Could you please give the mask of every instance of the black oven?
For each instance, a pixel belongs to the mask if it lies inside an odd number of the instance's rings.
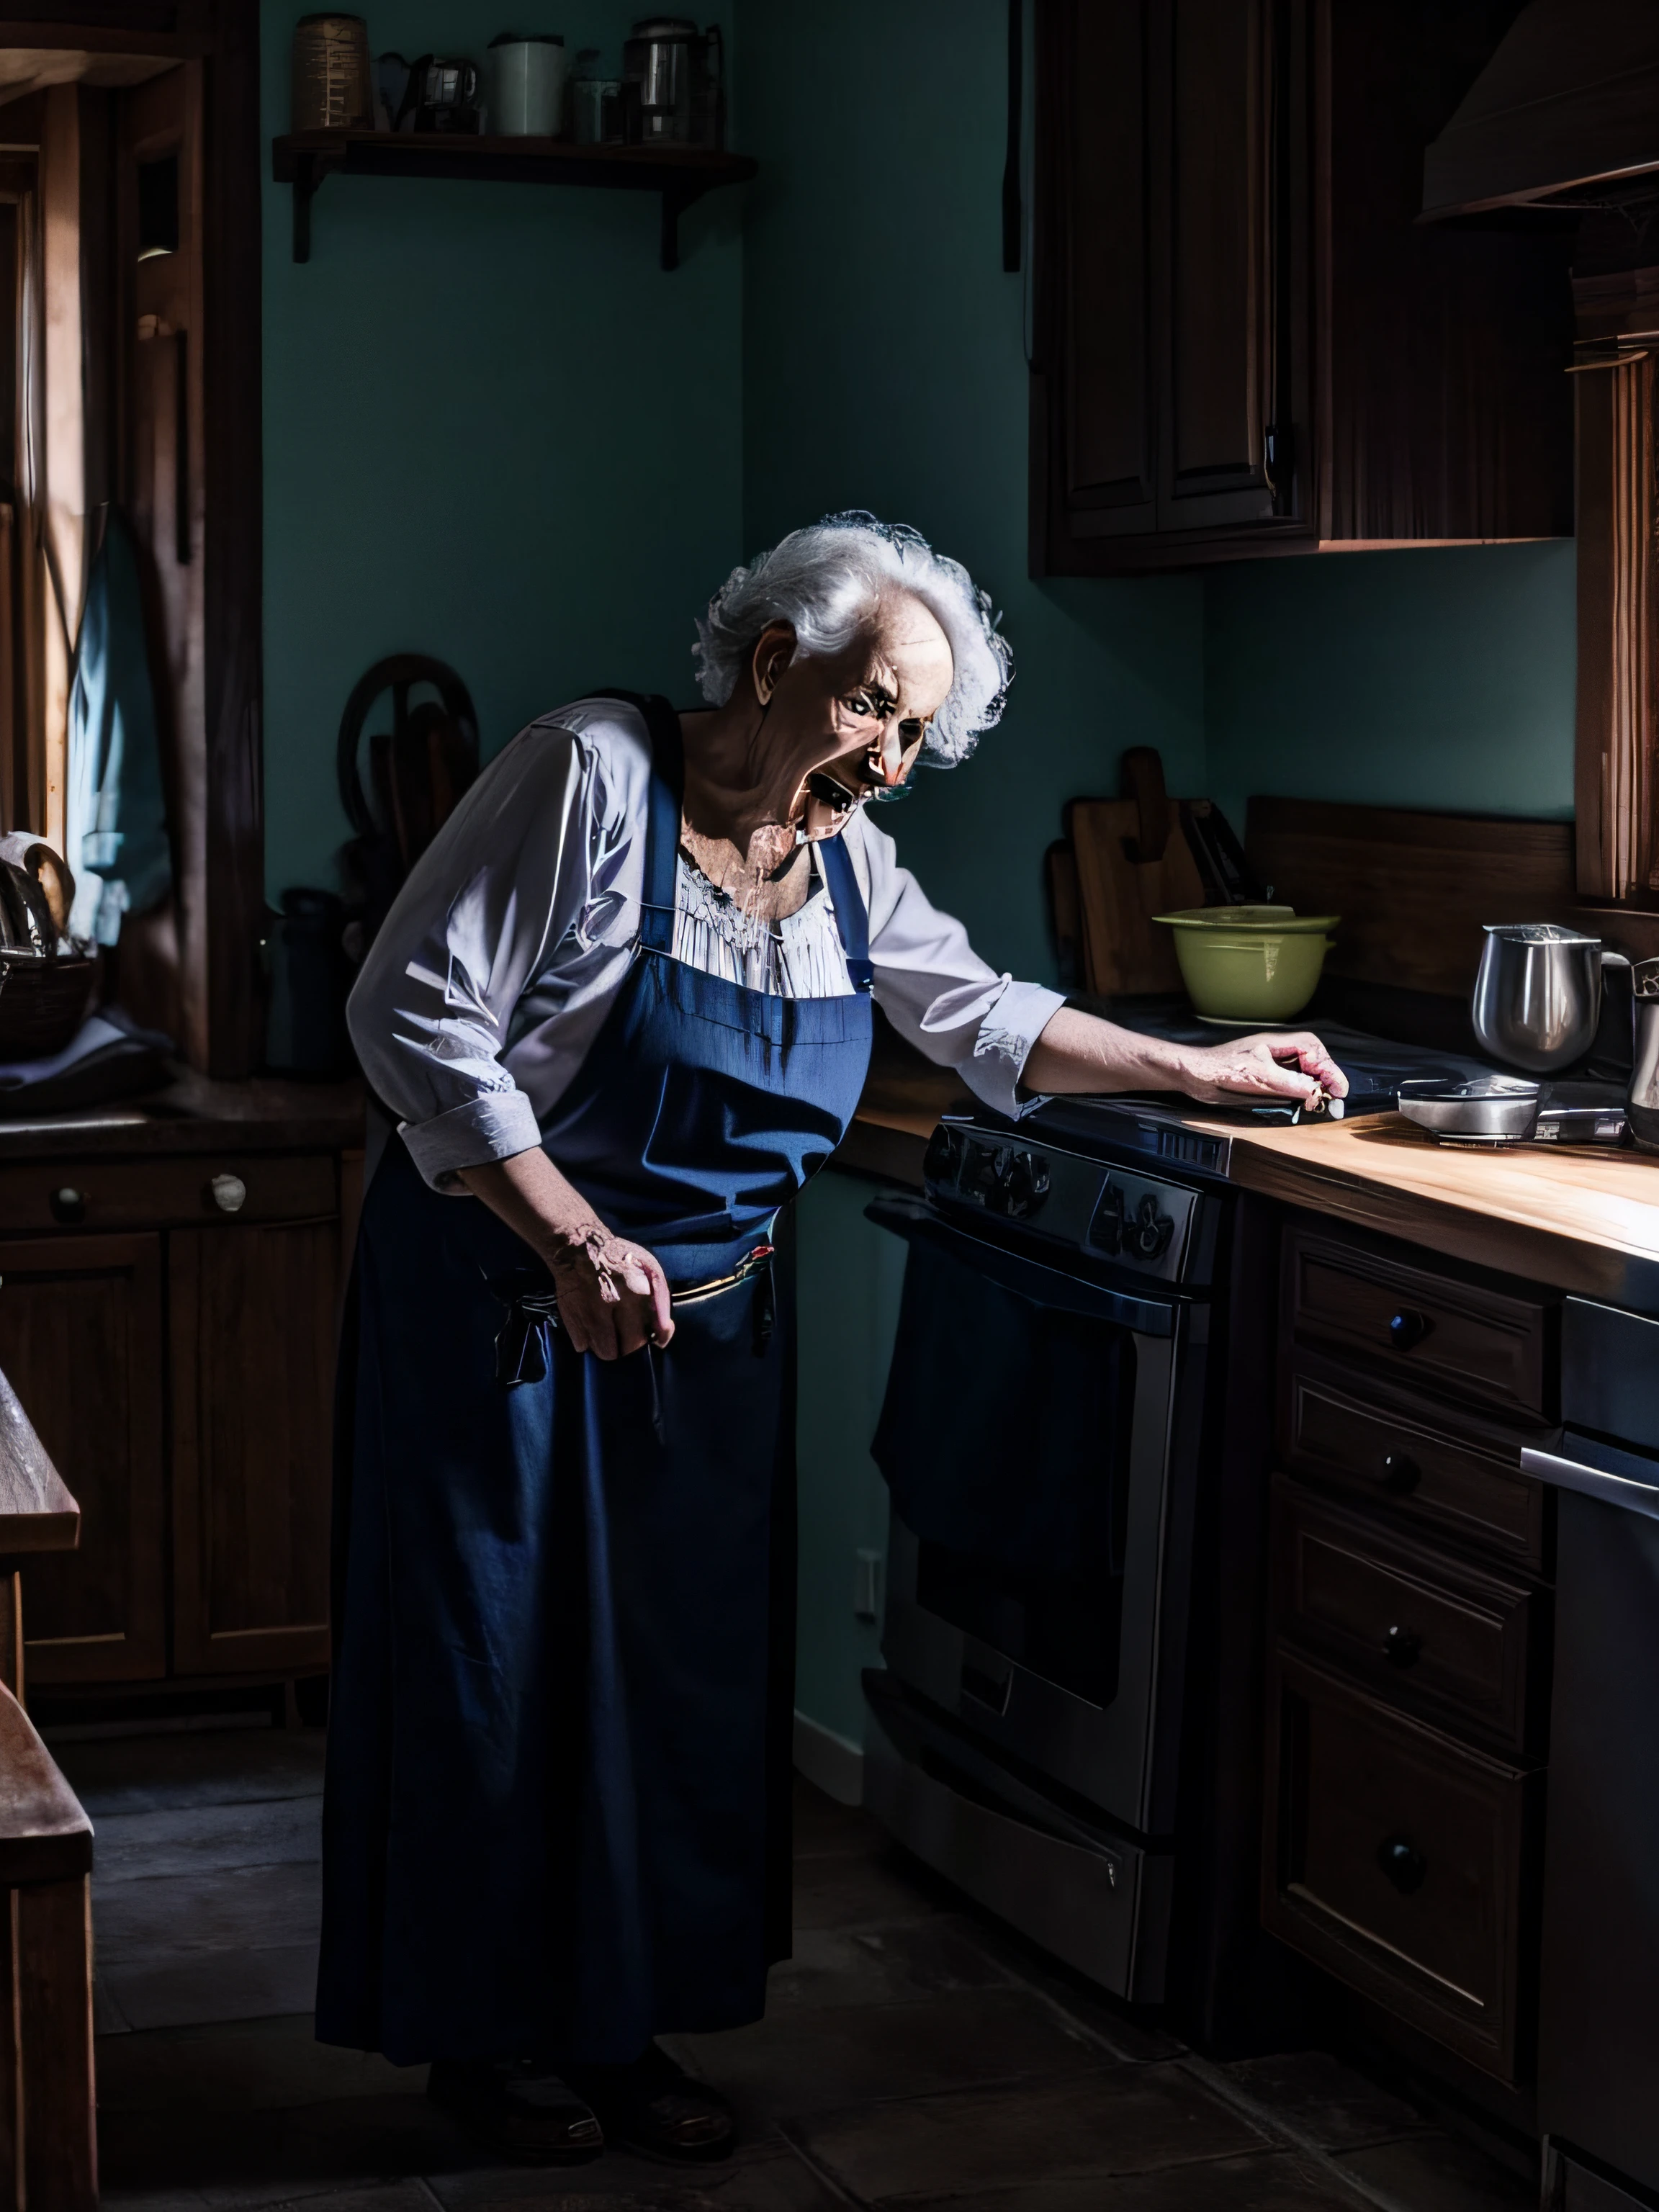
[[[1040,1119],[1015,1127],[979,1120],[946,1121],[929,1147],[926,1197],[883,1196],[867,1212],[908,1244],[903,1300],[883,1413],[872,1449],[892,1495],[884,1672],[866,1676],[874,1724],[866,1756],[866,1800],[902,1840],[978,1898],[1120,1993],[1145,2001],[1163,1996],[1173,1867],[1193,1520],[1209,1398],[1210,1291],[1229,1196],[1047,1133]]]

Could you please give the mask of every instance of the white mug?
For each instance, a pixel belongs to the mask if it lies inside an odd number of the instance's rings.
[[[545,38],[532,38],[493,44],[486,54],[488,111],[485,127],[490,135],[555,137],[562,131],[568,64],[563,43]]]

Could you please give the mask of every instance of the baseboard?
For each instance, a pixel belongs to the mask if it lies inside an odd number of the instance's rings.
[[[863,1802],[865,1755],[862,1747],[796,1710],[793,1717],[793,1762],[797,1770],[808,1780],[839,1802],[854,1807]]]

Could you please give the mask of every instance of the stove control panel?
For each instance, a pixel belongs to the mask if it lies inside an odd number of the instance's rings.
[[[1156,1178],[997,1132],[945,1121],[934,1129],[924,1161],[926,1188],[934,1203],[952,1212],[970,1209],[988,1218],[983,1233],[990,1233],[992,1220],[1007,1224],[1023,1243],[1027,1234],[1078,1254],[1166,1281],[1182,1280],[1200,1198],[1196,1192]]]

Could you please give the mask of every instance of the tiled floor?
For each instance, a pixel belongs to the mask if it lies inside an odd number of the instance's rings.
[[[100,2126],[106,2203],[124,2212],[304,2203],[319,2212],[828,2212],[851,2205],[928,2212],[1528,2212],[1536,2192],[1364,2078],[1316,2052],[1218,2067],[1082,1995],[888,1847],[872,1822],[800,1786],[798,1819],[796,1957],[775,1974],[767,2021],[726,2036],[678,2039],[676,2055],[734,2096],[744,2125],[744,2148],[729,2166],[688,2174],[615,2154],[574,2172],[492,2166],[422,2096],[424,2072],[316,2045],[307,2014],[315,1957],[321,1742],[313,1735],[252,1732],[62,1746],[59,1755],[97,1825]]]

